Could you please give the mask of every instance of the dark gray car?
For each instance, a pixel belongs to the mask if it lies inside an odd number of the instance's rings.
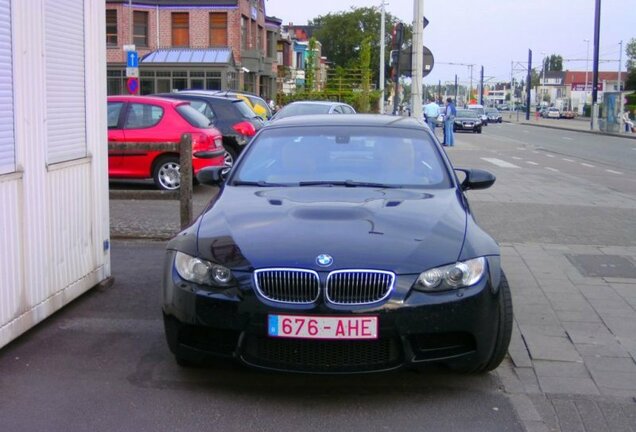
[[[482,133],[482,122],[479,114],[475,111],[467,109],[458,109],[454,122],[453,127],[453,131],[470,131],[474,133]]]
[[[288,117],[300,115],[331,114],[355,114],[356,112],[353,107],[345,103],[328,101],[297,101],[289,104],[280,109],[271,119],[272,121]]]

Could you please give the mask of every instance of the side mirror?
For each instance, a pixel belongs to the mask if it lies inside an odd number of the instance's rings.
[[[487,171],[478,169],[456,169],[456,171],[460,171],[465,173],[465,177],[460,186],[463,191],[470,190],[486,189],[492,186],[496,180],[496,177],[491,173]]]
[[[197,180],[202,184],[213,186],[217,186],[221,184],[225,181],[225,175],[224,170],[227,170],[227,167],[223,166],[213,166],[202,168],[196,175]]]

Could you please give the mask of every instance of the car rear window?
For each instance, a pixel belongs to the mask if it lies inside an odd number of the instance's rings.
[[[331,107],[331,105],[325,104],[290,104],[281,109],[275,116],[277,119],[300,115],[315,114],[328,114]]]
[[[189,104],[177,105],[176,110],[188,123],[194,127],[201,128],[210,128],[210,120],[204,115],[198,111]]]
[[[245,118],[251,119],[255,117],[256,113],[242,100],[235,100],[237,101],[233,101],[234,106],[237,108],[241,115]]]

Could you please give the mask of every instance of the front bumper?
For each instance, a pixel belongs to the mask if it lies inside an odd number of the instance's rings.
[[[246,365],[265,369],[296,372],[323,373],[347,373],[376,372],[429,363],[445,363],[459,366],[478,365],[487,361],[493,351],[497,330],[499,307],[499,289],[491,285],[489,276],[474,286],[456,291],[432,294],[409,290],[418,275],[397,275],[395,289],[388,299],[376,305],[352,306],[328,306],[322,297],[313,305],[286,305],[274,304],[259,297],[252,286],[251,273],[237,274],[238,287],[211,291],[181,279],[173,270],[169,252],[163,283],[163,307],[168,343],[172,352],[180,357],[200,361],[213,357],[233,358]],[[351,316],[355,314],[378,316],[379,338],[375,340],[322,340],[279,338],[267,336],[268,314],[337,315]]]

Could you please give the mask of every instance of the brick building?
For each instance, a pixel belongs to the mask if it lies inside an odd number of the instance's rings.
[[[276,60],[276,45],[280,31],[281,20],[266,16],[264,0],[131,0],[106,0],[107,83],[108,94],[126,93],[125,80],[126,56],[122,45],[134,44],[139,54],[140,93],[145,94],[190,88],[211,89],[239,89],[255,93],[267,98],[275,98],[277,69]]]

